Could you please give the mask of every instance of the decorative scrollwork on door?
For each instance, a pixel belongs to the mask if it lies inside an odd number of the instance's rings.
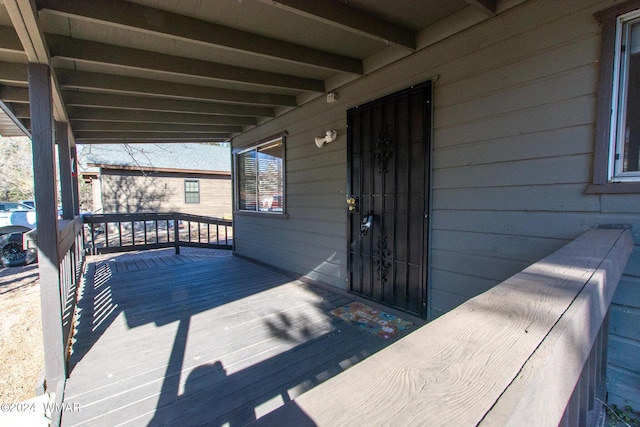
[[[388,281],[388,273],[392,263],[390,260],[391,256],[391,251],[388,249],[387,236],[382,235],[377,243],[377,249],[374,250],[374,255],[380,258],[375,261],[377,273],[379,280],[383,283]]]
[[[394,145],[390,133],[388,125],[385,123],[379,128],[378,135],[378,140],[374,144],[374,150],[375,156],[378,166],[378,172],[385,175],[388,171],[388,165],[389,161],[393,156],[393,149]]]

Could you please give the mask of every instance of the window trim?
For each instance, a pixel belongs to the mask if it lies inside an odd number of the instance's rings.
[[[259,140],[250,145],[238,148],[233,150],[233,175],[234,189],[233,193],[234,199],[233,205],[235,214],[250,216],[271,216],[275,218],[279,218],[284,219],[288,218],[287,210],[286,195],[286,138],[289,133],[285,131]],[[238,173],[239,167],[238,168],[239,155],[250,151],[255,150],[273,143],[279,140],[283,141],[282,142],[282,211],[270,211],[250,210],[240,209],[240,203],[239,192],[240,190]]]
[[[612,182],[608,179],[612,171],[612,166],[610,160],[611,152],[615,150],[611,144],[614,102],[617,103],[616,93],[614,89],[617,80],[616,73],[617,68],[618,34],[618,18],[640,9],[640,0],[631,0],[603,10],[593,15],[600,24],[602,29],[600,61],[600,75],[598,89],[596,132],[596,138],[594,158],[593,183],[586,189],[586,194],[612,193],[610,194],[640,193],[640,181],[620,181]]]
[[[201,199],[200,194],[201,196],[200,185],[200,180],[198,179],[184,179],[184,200],[185,204],[199,204],[201,203]],[[197,191],[188,191],[187,188],[187,184],[189,183],[193,183],[193,182],[197,183],[198,190]],[[194,195],[192,194],[197,194],[197,200],[196,202],[192,201],[188,201],[187,196],[190,195]]]

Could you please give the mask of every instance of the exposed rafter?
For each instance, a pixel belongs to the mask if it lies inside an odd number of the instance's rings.
[[[81,89],[120,94],[136,94],[140,95],[181,99],[216,101],[221,102],[242,103],[258,105],[295,107],[297,103],[294,96],[233,90],[186,84],[171,83],[164,81],[106,74],[102,73],[81,72],[65,69],[57,69],[58,81],[62,89]],[[3,74],[0,70],[0,80]]]
[[[29,103],[29,96],[28,89],[19,87],[5,86],[0,86],[0,100],[4,102],[21,103]]]
[[[20,40],[25,53],[29,61],[33,63],[49,64],[49,53],[41,31],[41,27],[36,12],[33,7],[33,3],[29,0],[2,0],[6,8],[16,33]]]
[[[14,113],[10,107],[2,101],[0,101],[0,110],[5,114],[7,118],[6,120],[10,120],[14,126],[7,125],[2,126],[8,129],[10,128],[19,130],[14,134],[12,130],[12,132],[4,132],[3,135],[6,136],[20,136],[19,132],[29,137],[31,136],[30,132],[28,128],[28,122],[25,126],[24,120],[20,120]],[[4,120],[0,115],[0,121]]]
[[[31,117],[30,109],[29,105],[25,104],[3,103],[6,109],[12,113],[16,117],[19,119],[30,119]]]
[[[160,100],[148,97],[105,94],[73,91],[63,91],[63,97],[67,106],[101,107],[122,109],[194,113],[216,115],[228,115],[270,117],[274,116],[273,108],[254,106],[178,100],[170,99]],[[3,92],[0,87],[0,100]]]
[[[484,13],[490,16],[495,16],[497,9],[497,0],[465,0],[468,4],[480,10]]]
[[[381,19],[348,6],[340,2],[297,0],[259,0],[265,3],[273,4],[294,13],[303,15],[349,31],[390,42],[414,50],[416,46],[414,33],[389,22]]]
[[[24,49],[20,40],[20,39],[15,31],[12,27],[0,26],[0,50],[14,52],[24,53]]]
[[[359,79],[365,66],[367,74],[410,55],[417,45],[424,48],[423,37],[429,25],[456,19],[456,14],[463,11],[474,19],[453,26],[452,34],[497,13],[512,6],[495,0],[464,0],[442,8],[442,0],[408,0],[386,9],[379,6],[378,0],[339,1],[291,0],[217,0],[213,2],[160,0],[0,0],[4,6],[0,8],[0,99],[15,120],[28,129],[30,118],[27,91],[27,63],[47,64],[51,69],[55,121],[68,122],[72,140],[79,131],[86,142],[98,132],[108,133],[110,142],[133,135],[146,140],[150,138],[180,140],[183,136],[237,135],[310,102],[322,99],[326,90],[337,90]]]
[[[25,55],[30,63],[45,64],[50,67],[50,57],[47,45],[43,35],[42,29],[34,3],[30,0],[2,0],[5,6],[12,24],[24,50]],[[54,70],[51,70],[51,86],[54,118],[58,121],[63,122],[68,122],[67,112],[61,97],[56,76]],[[71,132],[69,142],[71,147],[75,146],[75,141]]]
[[[242,126],[234,125],[189,124],[159,123],[143,123],[129,122],[107,121],[72,121],[72,125],[76,131],[113,132],[140,132],[138,133],[151,132],[181,133],[185,132],[192,133],[230,133],[234,134],[242,132],[244,128]]]
[[[91,141],[117,142],[124,140],[131,142],[158,141],[182,141],[186,142],[226,140],[233,136],[231,133],[218,132],[216,133],[190,133],[186,132],[175,134],[176,133],[154,132],[104,132],[82,131],[77,131],[75,135],[78,142]]]
[[[324,92],[324,81],[311,79],[221,64],[211,62],[141,50],[47,34],[47,39],[52,56],[77,61],[113,65],[121,67],[177,75],[193,76],[198,78],[237,82],[253,85],[317,92]]]
[[[101,121],[141,122],[150,123],[165,123],[188,124],[215,124],[230,125],[253,126],[257,124],[256,119],[252,117],[228,116],[196,114],[159,112],[152,111],[126,110],[95,108],[89,108],[69,107],[69,114],[76,120]]]
[[[344,72],[362,74],[362,63],[358,60],[270,38],[228,27],[160,10],[118,0],[37,0],[38,9],[66,16],[71,16],[128,28],[147,33],[152,33],[213,46],[217,46],[261,56],[273,57],[287,61]]]
[[[26,64],[14,63],[0,61],[0,83],[8,85],[22,85],[26,87],[28,83],[27,66]]]

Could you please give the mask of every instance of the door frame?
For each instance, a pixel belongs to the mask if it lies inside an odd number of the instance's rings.
[[[350,110],[365,107],[394,98],[423,87],[429,86],[426,102],[425,115],[425,159],[424,178],[425,182],[423,198],[426,205],[424,212],[424,220],[422,242],[423,251],[422,268],[423,281],[422,286],[422,305],[420,318],[430,320],[432,316],[431,273],[432,251],[432,228],[433,194],[433,153],[434,149],[433,108],[433,96],[435,79],[431,79],[406,88],[377,98],[363,104],[359,104],[347,110],[347,115]],[[366,296],[352,290],[351,275],[352,263],[351,258],[352,214],[346,209],[347,221],[346,252],[347,262],[347,276],[348,292],[366,300]],[[352,170],[350,158],[351,143],[348,139],[347,144],[347,199],[353,194],[351,174]],[[380,301],[372,300],[377,303],[390,307],[390,310],[401,311],[398,307],[387,305]],[[408,316],[416,316],[412,313],[406,312]],[[349,125],[349,120],[347,116],[347,128]],[[349,138],[349,130],[347,129],[347,138]],[[361,215],[358,209],[357,214]]]

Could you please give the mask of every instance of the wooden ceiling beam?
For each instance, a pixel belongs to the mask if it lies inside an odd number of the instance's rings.
[[[109,108],[156,111],[177,112],[183,112],[214,115],[226,115],[271,117],[275,115],[273,108],[265,107],[229,104],[154,98],[137,96],[118,95],[71,91],[62,91],[66,106],[104,107]],[[0,100],[3,92],[0,87]]]
[[[75,131],[76,140],[80,142],[84,141],[99,140],[116,142],[121,141],[135,142],[144,141],[159,141],[170,140],[174,141],[178,140],[183,141],[207,141],[215,139],[226,139],[231,138],[234,134],[225,132],[205,133],[194,133],[184,132],[180,134],[159,132],[109,132]]]
[[[21,103],[29,103],[29,96],[28,89],[20,87],[6,86],[0,86],[0,100],[4,102]]]
[[[0,51],[16,52],[23,53],[25,52],[20,39],[13,27],[4,26],[0,26]]]
[[[83,131],[92,132],[134,132],[138,133],[153,132],[178,133],[239,133],[243,131],[245,127],[232,125],[188,124],[156,123],[142,123],[128,122],[106,121],[73,121],[72,119],[71,124],[75,132]]]
[[[90,63],[114,65],[120,67],[175,75],[179,75],[268,87],[290,89],[315,92],[324,92],[325,86],[322,80],[313,79],[215,63],[191,58],[173,56],[149,51],[118,46],[50,34],[46,35],[52,57]]]
[[[0,61],[0,83],[10,85],[19,85],[28,86],[28,80],[27,65],[23,64]]]
[[[2,102],[13,114],[16,118],[21,119],[30,119],[30,108],[28,104],[22,104],[6,103]]]
[[[474,7],[489,16],[495,16],[497,11],[497,0],[465,0],[470,6]]]
[[[257,123],[257,119],[251,117],[229,116],[215,116],[200,114],[174,113],[148,111],[90,108],[68,107],[68,114],[72,121],[82,120],[83,121],[111,121],[130,122],[153,123],[194,124],[213,124],[228,125],[255,126]]]
[[[102,23],[194,42],[201,44],[220,47],[250,54],[275,58],[286,61],[343,72],[362,74],[363,69],[361,60],[318,50],[236,29],[157,9],[118,0],[36,0],[38,9],[50,13]]]
[[[120,143],[147,143],[152,144],[177,143],[190,143],[205,142],[209,143],[214,142],[229,142],[231,137],[226,138],[224,137],[213,137],[211,138],[207,138],[200,140],[186,140],[178,138],[173,139],[155,140],[148,140],[144,139],[140,140],[123,140],[101,139],[83,139],[78,141],[78,143],[86,145],[111,144]]]
[[[2,101],[0,101],[0,110],[6,115],[7,119],[11,121],[15,126],[17,130],[25,135],[30,138],[31,136],[30,129],[30,117],[24,118],[18,118],[14,113],[13,109],[8,105]],[[10,136],[14,134],[5,134],[5,136]],[[20,134],[15,136],[21,136]]]
[[[14,29],[19,38],[25,54],[29,63],[36,63],[51,66],[51,58],[44,37],[35,4],[32,0],[2,0],[6,9]],[[53,111],[54,119],[60,122],[68,122],[66,110],[59,89],[55,71],[51,69]],[[75,146],[73,135],[70,135],[69,143],[71,147]]]
[[[298,102],[294,96],[224,89],[205,86],[175,83],[164,81],[108,74],[88,72],[82,72],[60,68],[56,70],[59,83],[62,89],[81,89],[85,90],[118,94],[141,95],[146,96],[179,99],[211,101],[271,106],[296,107]],[[0,82],[2,77],[2,63],[0,63]]]
[[[26,55],[29,61],[33,63],[48,64],[50,59],[48,50],[40,29],[38,17],[33,4],[30,0],[3,0],[15,31],[21,42],[22,48]]]
[[[307,17],[351,32],[386,41],[414,50],[416,49],[415,33],[369,14],[358,10],[340,2],[297,0],[259,0],[265,3],[277,6],[293,13]]]

